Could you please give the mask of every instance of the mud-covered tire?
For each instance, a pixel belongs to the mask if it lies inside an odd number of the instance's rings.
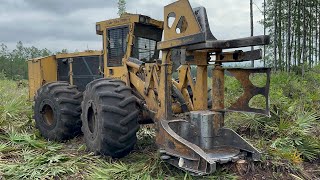
[[[125,156],[130,153],[136,143],[137,139],[136,134],[139,128],[138,120],[138,116],[140,112],[137,106],[137,102],[136,98],[132,93],[132,89],[126,85],[123,81],[114,79],[98,79],[88,84],[84,93],[84,98],[82,104],[82,113],[81,117],[83,126],[82,129],[85,141],[88,149],[96,154],[99,154],[116,158],[120,158]]]
[[[81,132],[81,109],[82,93],[78,91],[77,87],[69,85],[67,82],[53,82],[45,85],[38,90],[35,97],[34,116],[36,124],[37,129],[40,131],[41,135],[47,139],[52,140],[61,141],[70,139],[80,134]]]

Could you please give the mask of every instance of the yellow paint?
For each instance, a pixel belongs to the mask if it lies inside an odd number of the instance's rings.
[[[149,92],[147,96],[144,92],[145,83],[138,77],[133,73],[131,71],[129,74],[131,82],[133,86],[144,99],[146,101],[147,107],[149,110],[157,112],[159,108],[159,103],[153,90],[149,90]]]
[[[197,67],[197,71],[195,87],[197,87],[193,89],[193,96],[194,110],[207,110],[208,108],[208,75],[207,68],[208,64],[207,57],[207,53],[205,52],[195,52],[194,54],[195,60]]]
[[[201,32],[201,30],[200,26],[195,17],[191,6],[188,0],[180,0],[173,3],[166,6],[165,5],[164,12],[164,41],[172,40],[175,39],[188,36],[191,35],[197,34]],[[186,21],[185,23],[182,24],[183,28],[180,33],[176,33],[176,28],[179,22],[179,20],[183,17],[184,17]],[[169,16],[173,11],[175,14],[175,20],[172,25],[170,29],[169,24]],[[185,24],[186,24],[187,22],[187,29]]]
[[[197,73],[195,89],[194,90],[193,95],[194,109],[195,111],[200,110],[207,110],[208,108],[208,94],[207,75],[207,67],[206,65],[204,66],[197,66]]]
[[[59,54],[51,56],[45,57],[36,58],[34,59],[28,60],[28,65],[29,87],[29,99],[33,101],[35,94],[40,87],[47,83],[57,81],[57,59],[65,59],[65,58],[69,59],[70,66],[69,72],[70,78],[70,83],[73,84],[73,80],[72,75],[73,75],[72,66],[72,62],[70,62],[70,58],[71,59],[75,57],[88,56],[95,56],[102,55],[102,51],[84,51],[86,52],[67,53]]]
[[[146,18],[148,22],[145,24],[152,26],[154,26],[158,28],[163,29],[163,21],[156,20],[151,18],[150,17],[138,14],[131,14],[127,13],[125,14],[124,14],[119,18],[97,22],[96,25],[100,27],[100,30],[97,30],[97,34],[102,35],[104,35],[104,31],[106,31],[106,29],[116,27],[133,24],[135,23],[139,23],[139,18],[142,17]]]
[[[126,78],[128,74],[128,70],[127,70],[126,66],[120,66],[118,67],[106,67],[105,70],[105,74],[104,72],[105,76],[103,77],[107,78],[111,78],[120,79],[124,81],[125,82],[127,82],[127,78]]]
[[[87,51],[81,52],[71,53],[67,53],[57,54],[56,57],[57,59],[70,58],[85,56],[98,56],[102,55],[102,51],[95,51],[89,50]]]
[[[69,81],[71,85],[74,85],[73,80],[73,58],[69,58],[68,62],[69,60]]]
[[[41,83],[40,62],[38,61],[39,62],[28,61],[28,68],[29,86],[29,99],[32,100],[34,99],[35,93],[38,89],[40,86],[41,88]]]
[[[178,74],[179,79],[179,83],[176,84],[176,86],[182,93],[189,109],[190,111],[194,110],[194,105],[187,89],[188,85],[191,87],[192,92],[196,91],[193,89],[195,89],[193,81],[191,75],[190,65],[182,65],[178,70],[179,76]]]
[[[160,104],[156,117],[158,120],[163,119],[164,119],[168,120],[172,118],[172,70],[171,51],[163,51],[162,54],[162,60],[159,86],[158,94],[159,98]]]
[[[29,99],[33,101],[35,94],[40,87],[47,83],[57,81],[57,68],[56,57],[54,56],[48,56],[48,57],[32,59],[28,61],[28,65],[29,85]]]
[[[29,61],[30,98],[32,98],[37,90],[46,82],[57,81],[57,68],[56,59],[71,59],[75,57],[86,56],[103,56],[104,78],[114,78],[123,80],[129,86],[133,87],[143,98],[146,103],[147,108],[157,114],[157,119],[166,118],[170,118],[172,111],[177,113],[182,110],[174,103],[172,107],[171,87],[173,83],[180,90],[184,97],[189,110],[203,110],[207,108],[207,56],[206,52],[188,52],[195,56],[195,61],[191,63],[197,66],[197,82],[194,84],[191,74],[190,64],[182,65],[179,70],[179,83],[172,80],[172,65],[170,48],[162,52],[162,62],[161,66],[156,63],[149,63],[139,66],[127,61],[131,54],[134,43],[134,31],[136,23],[139,23],[141,17],[148,19],[146,25],[153,26],[164,30],[165,41],[170,39],[162,45],[169,46],[178,45],[187,41],[194,41],[193,36],[180,41],[179,38],[200,33],[201,29],[194,15],[188,0],[181,0],[165,7],[165,13],[166,17],[170,12],[175,12],[176,18],[173,27],[177,26],[179,19],[184,16],[186,21],[182,22],[181,33],[176,33],[175,28],[169,28],[167,25],[167,18],[165,18],[165,24],[161,21],[156,20],[149,17],[137,14],[123,14],[120,18],[103,21],[96,23],[98,34],[103,36],[103,51],[91,51],[62,54],[45,58],[41,58],[34,61]],[[119,27],[121,26],[128,26],[129,32],[127,40],[127,50],[122,60],[122,65],[117,67],[107,67],[108,54],[107,31],[110,28]],[[194,99],[191,99],[187,89],[190,85],[194,95]],[[72,63],[70,60],[70,81],[72,84]],[[137,76],[138,73],[145,73],[144,80]]]

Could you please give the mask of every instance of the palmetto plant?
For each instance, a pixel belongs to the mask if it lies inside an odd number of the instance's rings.
[[[320,154],[320,139],[313,132],[320,128],[320,124],[318,120],[319,115],[314,107],[319,107],[319,102],[320,94],[314,91],[319,91],[320,87],[320,81],[316,83],[312,81],[306,81],[306,78],[311,78],[308,76],[303,78],[290,73],[289,77],[287,73],[279,73],[273,75],[271,81],[270,94],[271,118],[265,118],[257,115],[233,114],[228,114],[228,125],[237,130],[244,133],[250,132],[248,135],[252,137],[264,139],[264,148],[269,147],[267,150],[274,158],[281,160],[288,160],[294,163],[301,163],[303,159],[311,161],[317,159]],[[232,85],[228,87],[230,91],[236,92],[237,86]],[[259,81],[263,81],[265,80],[261,77],[256,76],[254,80],[261,84]],[[308,87],[314,87],[311,89]]]

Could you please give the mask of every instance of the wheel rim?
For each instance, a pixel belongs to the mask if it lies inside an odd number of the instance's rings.
[[[92,106],[91,105],[88,109],[87,116],[88,125],[90,133],[94,134],[95,130],[96,118],[95,113]]]
[[[41,113],[43,117],[44,122],[49,126],[53,125],[55,123],[54,112],[51,106],[47,104],[45,104],[42,109],[41,112]]]

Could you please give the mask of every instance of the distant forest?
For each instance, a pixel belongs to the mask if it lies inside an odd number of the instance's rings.
[[[16,80],[25,79],[29,78],[28,77],[28,70],[27,63],[26,61],[33,58],[42,57],[48,56],[53,54],[66,53],[67,51],[68,50],[64,49],[59,52],[54,53],[48,49],[47,48],[41,49],[38,48],[33,46],[29,47],[25,47],[21,41],[19,42],[18,42],[15,49],[11,50],[4,44],[0,44],[0,74],[4,75],[8,78]]]
[[[265,59],[269,65],[275,69],[273,70],[286,71],[295,71],[303,73],[309,69],[320,63],[320,39],[319,35],[320,31],[320,0],[265,0],[264,13],[265,17],[265,21],[261,21],[265,26],[266,29],[272,38],[272,44],[267,48],[266,55],[267,55]]]
[[[320,8],[320,0],[264,0],[261,11],[264,17],[260,22],[265,28],[266,34],[271,35],[271,45],[265,47],[265,51],[264,62],[266,66],[271,67],[276,71],[293,71],[302,75],[307,71],[320,63]],[[5,75],[6,77],[14,79],[27,79],[27,65],[26,60],[37,57],[46,56],[53,54],[53,52],[47,49],[41,49],[34,47],[25,47],[22,42],[18,42],[14,50],[9,50],[5,44],[0,44],[0,73]],[[121,14],[126,8],[122,8],[118,13]],[[62,52],[66,52],[68,50],[62,50]],[[252,5],[252,0],[250,1]]]

